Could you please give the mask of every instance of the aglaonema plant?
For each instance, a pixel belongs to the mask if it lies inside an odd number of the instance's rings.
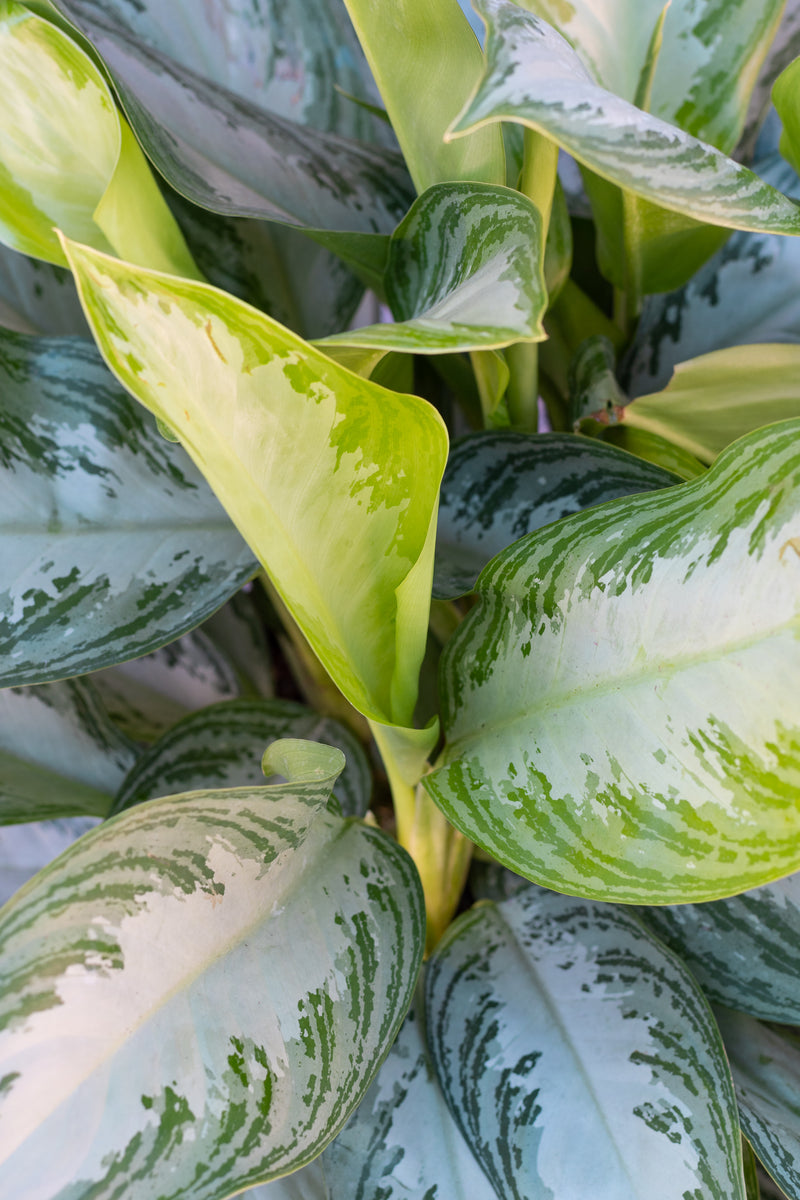
[[[193,4],[186,0],[0,0],[0,903],[0,1194],[12,1200],[276,1200],[800,1200],[800,316],[798,7],[790,2],[558,0],[338,0]]]

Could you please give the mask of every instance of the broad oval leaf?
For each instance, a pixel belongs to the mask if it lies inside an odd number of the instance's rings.
[[[718,1008],[716,1014],[733,1075],[743,1132],[766,1169],[789,1197],[796,1198],[800,1192],[800,1048],[795,1037],[791,1039],[751,1018]]]
[[[800,234],[800,211],[792,201],[739,164],[682,129],[642,110],[594,81],[577,53],[554,28],[509,0],[476,0],[476,7],[487,22],[487,71],[475,94],[451,129],[452,137],[494,121],[509,120],[521,122],[555,140],[584,166],[623,189],[660,207],[707,224],[788,234]]]
[[[110,367],[138,399],[175,431],[264,565],[307,640],[347,699],[366,716],[387,724],[410,725],[427,631],[438,488],[447,454],[447,434],[439,414],[424,400],[390,391],[350,373],[263,314],[213,288],[132,267],[72,243],[68,250],[93,332]]]
[[[2,826],[0,830],[0,907],[6,903],[24,884],[81,836],[99,823],[100,817],[79,816]]]
[[[390,150],[318,130],[275,114],[186,67],[132,31],[128,5],[123,16],[98,4],[62,3],[58,5],[88,37],[110,72],[127,117],[149,158],[175,189],[199,206],[232,216],[254,217],[331,230],[389,233],[409,205],[413,194],[401,158]]]
[[[497,1200],[497,1193],[470,1151],[450,1113],[438,1083],[425,1040],[423,1005],[420,992],[373,1084],[345,1128],[323,1153],[321,1161],[329,1196],[349,1200],[424,1200],[439,1197],[448,1200]],[[274,1200],[268,1193],[263,1200]]]
[[[23,1195],[34,1180],[39,1195],[150,1196],[169,1193],[213,1200],[296,1169],[312,1159],[339,1130],[366,1089],[396,1033],[413,993],[424,941],[424,913],[417,875],[407,854],[381,832],[330,814],[325,806],[342,761],[341,752],[309,743],[275,743],[273,767],[293,780],[271,788],[195,792],[139,805],[90,832],[26,886],[2,912],[0,941],[14,984],[2,993],[0,1049],[4,1133],[0,1177],[5,1195]]]
[[[0,331],[0,383],[4,401],[0,419],[0,469],[4,498],[0,522],[0,554],[4,578],[0,602],[0,685],[34,683],[87,672],[135,657],[173,640],[219,607],[257,568],[251,554],[200,475],[180,448],[165,442],[107,371],[93,345],[80,339],[35,339]]]
[[[440,353],[500,347],[519,341],[538,341],[546,337],[541,322],[548,302],[540,253],[541,217],[529,199],[507,188],[473,183],[449,183],[430,187],[417,201],[392,235],[384,278],[386,296],[396,320],[341,333],[320,343],[423,353]]]
[[[553,1196],[564,1200],[675,1200],[675,1196],[728,1200],[744,1200],[740,1139],[732,1086],[719,1035],[702,994],[684,966],[623,909],[579,901],[530,886],[511,900],[478,905],[453,925],[431,957],[426,976],[426,1016],[432,1056],[450,1108],[467,1141],[501,1197]]]
[[[72,679],[31,688],[0,688],[0,825],[87,814],[106,816],[115,793],[136,760],[136,748],[115,726],[103,706],[100,695],[88,680]]]
[[[570,517],[527,536],[493,560],[478,580],[479,602],[450,640],[442,659],[443,714],[447,740],[442,767],[424,778],[426,788],[456,827],[516,872],[572,894],[644,904],[710,900],[761,885],[800,868],[798,796],[800,760],[796,675],[800,662],[800,422],[785,422],[759,431],[726,450],[702,479],[660,492],[625,498]]]
[[[467,436],[453,445],[442,482],[434,575],[434,594],[439,598],[451,598],[472,590],[479,574],[491,558],[524,535],[561,517],[624,495],[671,486],[679,481],[672,473],[598,441],[569,434],[532,435],[488,431]]]
[[[800,974],[800,876],[795,875],[763,887],[734,897],[705,904],[642,908],[639,915],[662,940],[682,957],[711,999],[716,1002],[763,1019],[800,1025],[800,996],[797,991]]]
[[[153,798],[210,786],[229,787],[263,784],[262,758],[268,745],[283,738],[310,740],[339,748],[345,755],[346,765],[333,787],[333,795],[340,804],[345,816],[364,816],[369,806],[372,780],[365,754],[355,735],[334,719],[320,716],[303,705],[286,700],[235,700],[212,705],[183,719],[141,756],[124,780],[114,799],[113,813]]]

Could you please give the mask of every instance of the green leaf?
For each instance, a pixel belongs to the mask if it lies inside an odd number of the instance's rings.
[[[586,177],[599,223],[601,265],[617,285],[643,290],[665,290],[679,285],[719,244],[721,235],[703,225],[800,234],[800,212],[793,202],[726,155],[657,116],[641,112],[627,99],[596,82],[577,52],[552,27],[508,0],[475,0],[487,24],[487,71],[475,94],[446,135],[454,137],[505,119],[520,122],[552,138],[594,174]]]
[[[431,1052],[448,1104],[467,1141],[501,1197],[556,1197],[560,1200],[674,1200],[677,1196],[721,1200],[744,1200],[740,1139],[733,1090],[720,1039],[706,1002],[685,967],[624,910],[546,893],[532,886],[501,904],[481,903],[454,923],[430,958],[426,982],[426,1012]]]
[[[716,351],[677,365],[671,381],[662,392],[637,398],[619,412],[623,423],[639,430],[659,435],[709,465],[731,442],[767,424],[800,416],[800,345],[744,345]]]
[[[640,909],[640,916],[664,942],[683,958],[712,1001],[763,1019],[800,1025],[800,999],[797,982],[800,972],[800,876],[793,875],[766,886],[731,898],[700,905],[685,905]]]
[[[796,59],[780,74],[774,85],[772,92],[772,99],[782,123],[783,128],[780,143],[780,151],[796,171],[800,172],[800,60]]]
[[[705,474],[706,468],[697,458],[660,436],[628,425],[617,424],[603,427],[600,435],[604,443],[613,445],[637,457],[673,473],[683,480],[691,480]]]
[[[0,523],[0,555],[4,576],[0,604],[0,679],[1,686],[37,682],[90,671],[140,655],[173,639],[219,607],[256,570],[250,552],[181,448],[166,443],[109,374],[92,344],[78,339],[35,339],[0,331],[0,386],[3,398],[0,426],[0,476],[5,494]]]
[[[671,486],[678,481],[675,476],[603,443],[569,434],[526,435],[509,431],[475,433],[453,444],[442,483],[436,550],[434,593],[438,598],[451,598],[472,590],[479,573],[494,556],[526,534],[567,515],[624,495]]]
[[[800,1047],[794,1038],[790,1039],[748,1017],[719,1008],[715,1013],[722,1034],[734,1079],[742,1129],[762,1164],[790,1198],[800,1194]]]
[[[389,1054],[367,1094],[344,1129],[325,1151],[321,1160],[328,1191],[324,1195],[360,1200],[406,1200],[410,1197],[445,1197],[449,1200],[497,1200],[497,1194],[470,1151],[448,1109],[436,1078],[425,1040],[424,1019],[420,995],[419,1012],[412,1008]]]
[[[410,724],[427,631],[438,489],[446,458],[448,438],[441,418],[427,402],[382,388],[350,373],[259,312],[210,287],[137,269],[71,243],[69,253],[92,329],[111,368],[138,399],[175,430],[259,558],[317,656],[347,699],[374,721],[402,726]],[[230,396],[229,405],[220,407],[219,395]]]
[[[478,580],[479,602],[456,632],[443,654],[441,681],[446,743],[442,768],[425,777],[424,785],[455,826],[510,868],[539,882],[577,895],[647,904],[709,900],[762,885],[800,867],[796,798],[800,779],[800,744],[795,677],[800,665],[800,553],[797,535],[800,506],[800,422],[787,422],[761,430],[727,450],[702,479],[660,492],[624,498],[569,517],[531,534],[495,558]]]
[[[30,334],[89,336],[89,332],[70,271],[0,246],[0,326],[17,332]]]
[[[346,756],[346,765],[333,788],[333,795],[339,803],[345,816],[363,816],[368,809],[372,782],[366,757],[356,737],[336,720],[320,716],[304,706],[287,700],[235,700],[212,705],[183,719],[140,757],[123,782],[115,798],[112,810],[114,814],[145,800],[212,785],[226,788],[263,784],[262,757],[269,743],[285,738],[304,739],[338,747]]]
[[[442,136],[464,102],[473,81],[478,77],[481,65],[481,50],[456,0],[393,0],[390,21],[383,8],[369,0],[344,0],[362,45],[418,193],[437,183],[468,180],[494,184],[505,184],[505,158],[501,130],[491,129],[470,135],[461,145],[447,145]]]
[[[407,174],[399,156],[392,151],[322,131],[286,118],[208,79],[206,73],[182,65],[174,57],[174,40],[166,53],[130,27],[130,5],[121,16],[98,3],[59,3],[92,43],[111,74],[126,115],[150,160],[176,190],[201,207],[231,216],[254,217],[325,229],[389,233],[412,199]],[[213,39],[214,30],[199,21],[204,38]]]
[[[539,250],[542,221],[536,208],[523,196],[506,188],[472,183],[449,183],[431,187],[418,199],[392,236],[384,279],[386,296],[397,322],[365,326],[321,342],[420,353],[438,353],[499,347],[518,341],[538,341],[546,337],[541,322],[548,302]]]
[[[102,250],[113,250],[136,261],[193,278],[197,273],[179,230],[126,123],[120,119],[103,76],[80,47],[62,31],[13,0],[2,0],[0,7],[0,70],[3,79],[4,101],[0,115],[0,239],[11,248],[62,266],[66,264],[54,227]]]
[[[218,651],[225,655],[237,674],[242,694],[262,698],[271,698],[275,691],[271,650],[263,618],[253,589],[245,587],[205,622],[200,632],[209,638]]]
[[[32,688],[0,688],[0,825],[87,814],[105,817],[110,809],[113,796],[137,758],[133,744],[116,728],[103,706],[101,696],[88,680],[73,679]]]
[[[785,0],[739,0],[733,16],[729,0],[674,0],[665,7],[662,0],[570,0],[568,5],[555,0],[525,0],[522,6],[550,23],[574,46],[594,79],[608,90],[665,121],[671,122],[729,154],[739,141],[753,84],[778,28]],[[642,78],[649,76],[653,34],[661,26],[661,38],[647,103],[640,103]]]
[[[422,895],[412,863],[396,844],[378,831],[333,815],[325,806],[343,761],[341,752],[309,743],[274,743],[272,768],[292,777],[281,786],[187,793],[133,808],[89,833],[27,885],[3,911],[0,934],[5,963],[14,965],[14,985],[0,1000],[4,1135],[0,1175],[4,1195],[22,1195],[34,1178],[43,1195],[191,1194],[193,1200],[213,1200],[296,1169],[315,1157],[343,1124],[366,1090],[400,1025],[413,993],[424,941]]]
[[[4,905],[29,879],[70,846],[74,841],[99,823],[98,817],[82,816],[10,825],[0,826],[0,906]]]

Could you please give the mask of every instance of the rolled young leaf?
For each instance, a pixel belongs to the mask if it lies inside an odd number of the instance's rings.
[[[405,852],[379,831],[335,816],[326,807],[333,781],[343,765],[341,752],[309,742],[274,743],[271,768],[291,781],[274,787],[194,792],[135,807],[89,833],[24,888],[2,912],[0,939],[5,962],[12,971],[1,998],[0,1070],[4,1136],[0,1158],[0,1181],[5,1195],[79,1193],[108,1197],[122,1189],[131,1197],[185,1192],[197,1200],[213,1200],[294,1170],[314,1158],[341,1127],[362,1096],[391,1044],[412,996],[422,952],[425,920],[417,875]]]
[[[675,1200],[676,1196],[720,1200],[744,1200],[740,1138],[733,1089],[720,1037],[705,999],[685,967],[622,908],[570,899],[530,886],[510,900],[481,903],[454,923],[430,959],[426,975],[426,1018],[432,1058],[453,1116],[500,1197],[555,1197],[567,1200]]]
[[[4,400],[0,414],[0,475],[5,499],[0,514],[0,560],[4,566],[0,595],[0,686],[40,682],[91,671],[141,655],[172,640],[215,610],[256,571],[254,559],[200,474],[181,449],[165,441],[109,374],[92,343],[77,339],[36,339],[0,331],[0,383]]]
[[[438,488],[447,455],[447,434],[439,414],[423,400],[390,391],[350,373],[264,315],[214,288],[141,270],[72,243],[66,247],[92,329],[111,368],[136,397],[176,432],[264,566],[307,640],[339,688],[359,711],[385,725],[410,726],[427,632]]]
[[[702,478],[664,491],[624,498],[563,519],[529,535],[495,558],[477,581],[480,602],[457,630],[443,654],[441,682],[446,738],[442,767],[424,778],[424,785],[455,826],[513,870],[550,887],[577,895],[647,904],[710,900],[759,886],[799,868],[800,729],[796,687],[800,653],[800,421],[772,425],[729,447]]]

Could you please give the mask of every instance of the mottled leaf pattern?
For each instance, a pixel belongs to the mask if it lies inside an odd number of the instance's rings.
[[[218,608],[255,571],[254,559],[198,472],[181,449],[164,441],[139,407],[124,394],[89,341],[74,339],[36,339],[0,331],[0,385],[4,402],[0,414],[0,470],[4,499],[0,516],[0,559],[4,568],[0,591],[0,681],[3,685],[33,683],[85,672],[134,657],[170,641]]]
[[[725,451],[705,477],[661,492],[620,499],[534,532],[494,559],[477,581],[480,600],[445,648],[442,670],[443,715],[447,739],[443,765],[423,782],[453,824],[512,869],[551,887],[581,895],[648,904],[707,900],[756,887],[799,868],[798,803],[800,752],[796,686],[800,655],[800,422],[785,422],[760,431]]]
[[[237,700],[210,706],[184,719],[139,758],[115,797],[113,813],[155,797],[207,787],[234,787],[263,784],[262,757],[269,744],[283,738],[300,738],[338,747],[345,754],[346,765],[333,788],[333,796],[340,802],[344,816],[364,816],[369,805],[371,786],[370,770],[364,752],[355,736],[337,721],[319,715],[302,705],[285,700]]]
[[[733,1090],[719,1036],[707,1005],[687,969],[623,909],[559,896],[531,886],[510,900],[480,904],[453,924],[429,961],[426,982],[426,1016],[432,1056],[450,1108],[470,1146],[501,1197],[518,1199],[550,1196],[565,1200],[671,1200],[744,1200],[740,1141]]]
[[[157,1195],[212,1200],[298,1168],[319,1153],[358,1103],[397,1031],[412,994],[424,941],[423,899],[412,863],[386,835],[326,811],[330,787],[343,762],[341,752],[309,743],[275,743],[273,769],[293,780],[271,788],[194,792],[137,806],[86,835],[25,888],[2,912],[0,943],[12,986],[0,999],[0,1070],[4,1130],[0,1179],[4,1195],[23,1195],[34,1178],[40,1195],[144,1198]]]
[[[666,487],[678,481],[668,472],[600,442],[568,434],[528,435],[510,432],[484,432],[468,436],[453,445],[442,482],[434,578],[434,595],[447,599],[471,591],[480,572],[495,555],[527,533],[567,515],[624,495]]]

